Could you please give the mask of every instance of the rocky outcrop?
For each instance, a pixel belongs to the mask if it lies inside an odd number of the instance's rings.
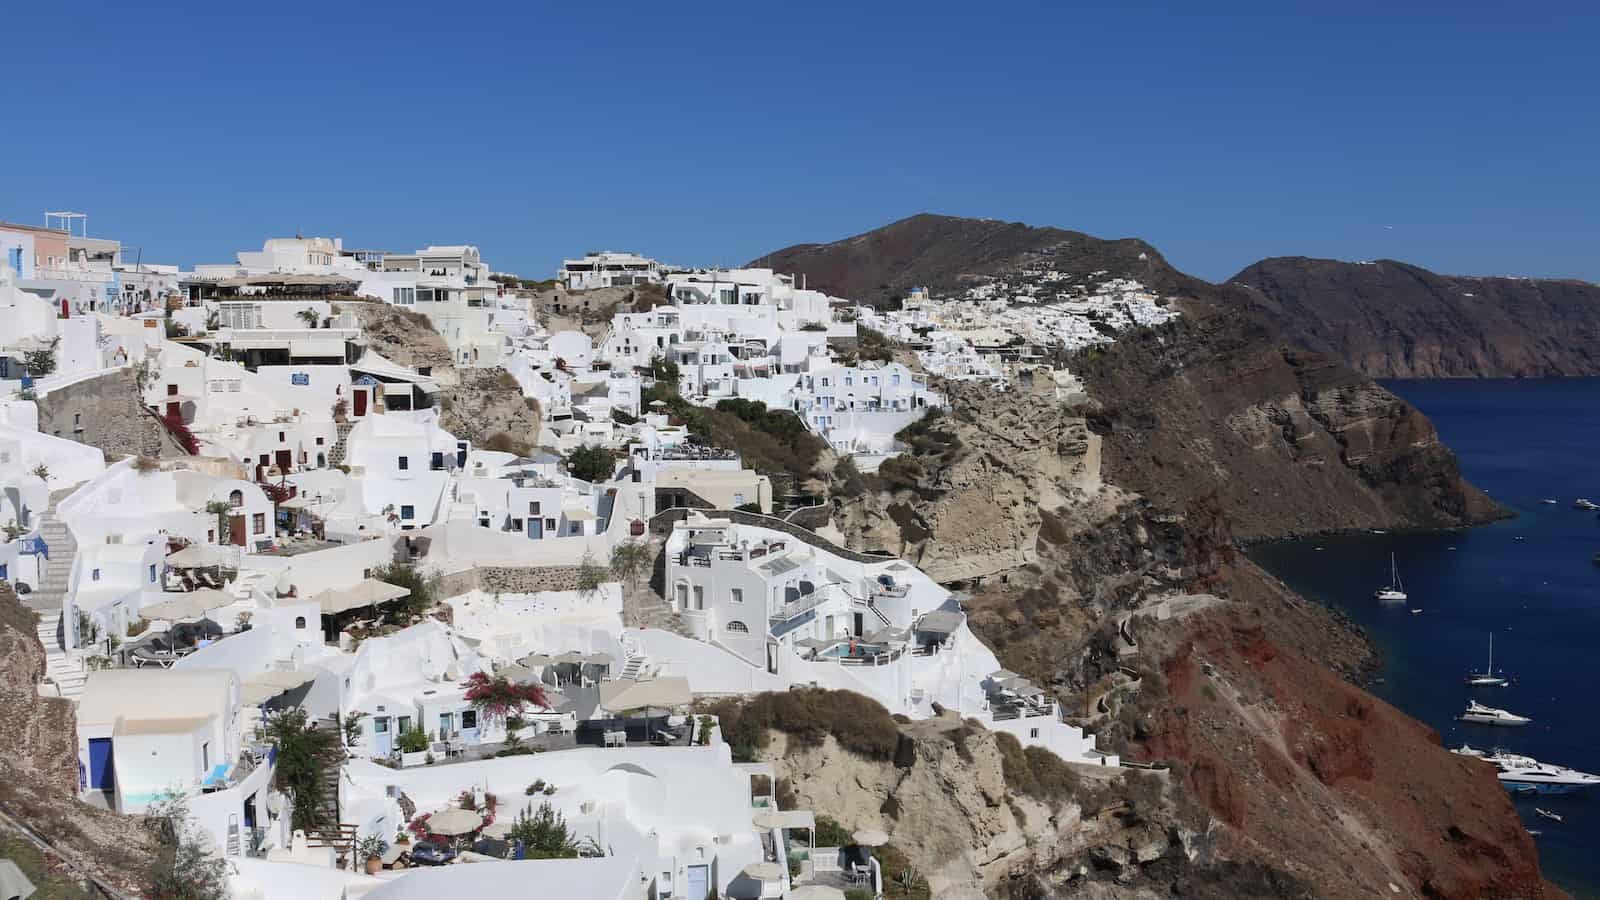
[[[1089,416],[1091,425],[1102,437],[1102,478],[1144,496],[1160,508],[1178,510],[1196,496],[1215,495],[1238,538],[1250,540],[1343,529],[1456,527],[1501,516],[1500,508],[1462,478],[1454,456],[1422,413],[1332,357],[1293,348],[1253,317],[1226,306],[1191,300],[1181,303],[1184,317],[1166,326],[1132,333],[1105,350],[1084,355],[1073,364],[1099,408]]]
[[[74,704],[70,700],[40,697],[37,686],[45,670],[45,653],[37,638],[35,613],[23,606],[7,583],[0,581],[0,715],[7,724],[0,731],[0,811],[29,827],[51,843],[59,857],[113,885],[128,886],[154,853],[148,833],[138,826],[138,820],[90,807],[77,801],[78,757]]]
[[[346,302],[341,308],[347,307],[357,315],[368,347],[382,356],[402,366],[427,370],[444,386],[454,383],[453,359],[448,347],[426,316],[381,302]]]
[[[1300,346],[1339,357],[1364,374],[1377,378],[1446,377],[1538,377],[1600,374],[1600,285],[1568,280],[1447,276],[1389,259],[1364,264],[1288,256],[1263,260],[1237,273],[1231,281],[1245,289],[1237,296]]]
[[[853,546],[880,549],[908,559],[939,581],[965,580],[1006,571],[1034,562],[1042,510],[1090,502],[1104,493],[1098,477],[1098,437],[1090,432],[1083,417],[1057,403],[1048,390],[1037,394],[1027,387],[1007,392],[972,383],[943,384],[950,407],[920,427],[927,435],[903,465],[891,461],[881,474],[901,473],[867,482],[872,489],[856,500],[839,504],[835,522]]]
[[[135,370],[131,367],[114,370],[52,390],[37,400],[40,433],[77,441],[103,450],[109,462],[128,455],[156,458],[183,455],[143,402]]]
[[[475,446],[484,446],[493,435],[506,434],[515,445],[538,446],[541,426],[540,410],[537,401],[524,395],[515,378],[502,368],[459,369],[457,384],[443,392],[440,400],[441,426],[456,436],[473,442]]]

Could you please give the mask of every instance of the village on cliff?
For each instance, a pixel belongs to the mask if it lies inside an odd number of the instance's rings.
[[[1119,767],[1044,689],[1006,670],[968,626],[960,595],[889,552],[850,550],[814,489],[782,470],[760,471],[710,437],[696,411],[721,409],[779,437],[807,434],[843,463],[871,473],[904,449],[904,432],[945,405],[943,383],[970,380],[1003,392],[1025,377],[1069,403],[1084,390],[1061,362],[1068,354],[1177,315],[1138,282],[1032,270],[940,298],[918,289],[890,311],[807,288],[805,277],[761,269],[680,268],[632,253],[597,252],[566,260],[548,282],[492,272],[473,245],[430,246],[410,253],[351,248],[338,238],[272,238],[231,262],[182,268],[133,259],[76,213],[49,215],[41,226],[0,223],[0,576],[39,617],[48,670],[39,691],[75,704],[80,802],[130,816],[178,804],[202,847],[227,859],[232,895],[257,898],[501,896],[644,898],[881,896],[880,831],[819,827],[820,811],[783,808],[780,771],[723,731],[713,704],[770,692],[851,691],[906,721],[953,715],[1080,765]],[[485,424],[484,383],[514,400]],[[423,354],[418,335],[445,349]]]

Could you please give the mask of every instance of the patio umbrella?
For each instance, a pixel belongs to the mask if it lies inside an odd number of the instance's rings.
[[[582,664],[585,660],[584,655],[575,651],[569,651],[554,658],[554,662],[565,664]]]
[[[476,830],[482,823],[482,816],[474,811],[457,808],[451,808],[433,815],[424,823],[430,833],[448,836],[456,836],[466,834]]]
[[[610,654],[603,652],[597,652],[588,655],[584,659],[585,664],[601,666],[608,666],[613,662],[613,658]]]
[[[218,566],[223,563],[223,556],[220,551],[208,545],[196,544],[191,544],[167,556],[164,561],[166,565],[176,569],[200,568]]]
[[[541,653],[535,653],[527,655],[519,661],[521,665],[532,668],[550,665],[553,661],[549,655]]]
[[[503,839],[508,836],[515,823],[513,819],[509,818],[501,818],[484,827],[482,831],[483,836],[496,839]]]
[[[538,673],[532,669],[521,665],[509,665],[499,669],[495,674],[506,678],[513,683],[521,684],[537,682],[539,678]]]
[[[146,620],[158,620],[173,621],[197,618],[212,610],[231,605],[237,601],[232,595],[220,590],[209,588],[203,588],[189,592],[165,593],[162,601],[143,607],[139,615]]]
[[[888,837],[885,832],[875,829],[867,829],[854,832],[852,839],[856,845],[866,847],[875,847],[882,846],[888,842]]]
[[[776,862],[760,862],[747,865],[743,870],[743,874],[753,879],[764,882],[777,881],[784,877],[786,870],[784,866]]]

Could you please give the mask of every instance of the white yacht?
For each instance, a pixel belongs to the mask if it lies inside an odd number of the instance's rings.
[[[1509,679],[1501,675],[1494,674],[1493,661],[1493,632],[1489,638],[1489,647],[1488,664],[1482,672],[1469,672],[1464,679],[1466,685],[1473,687],[1488,687],[1492,686],[1501,687],[1509,685]]]
[[[1535,808],[1536,814],[1548,819],[1558,822],[1562,822],[1563,818],[1560,814],[1540,808]]]
[[[1568,794],[1600,784],[1600,776],[1556,765],[1542,763],[1532,757],[1496,752],[1483,759],[1496,766],[1498,778],[1504,787],[1515,793]]]
[[[1545,498],[1541,500],[1540,499],[1540,503],[1546,505],[1557,505],[1558,501],[1553,498]]]
[[[1470,700],[1465,712],[1456,718],[1460,721],[1478,724],[1501,726],[1521,726],[1529,724],[1532,720],[1528,717],[1520,716],[1505,710],[1486,706]]]
[[[1597,504],[1585,498],[1579,498],[1573,504],[1575,508],[1586,510],[1600,510],[1600,504]]]
[[[1397,563],[1394,554],[1391,554],[1391,570],[1390,581],[1387,586],[1379,588],[1374,594],[1375,598],[1381,601],[1406,601],[1409,597],[1404,590],[1398,571]]]

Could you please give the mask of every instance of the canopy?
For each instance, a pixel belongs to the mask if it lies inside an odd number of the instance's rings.
[[[164,600],[144,607],[140,610],[141,617],[147,620],[159,620],[174,621],[199,618],[209,611],[234,604],[238,599],[223,591],[210,588],[202,588],[191,592],[163,594]]]
[[[499,839],[503,839],[508,836],[515,823],[511,817],[502,817],[490,824],[483,827],[481,834],[485,837]]]
[[[191,544],[165,557],[165,564],[176,569],[219,566],[224,564],[225,558],[221,551],[208,545],[200,544]]]
[[[525,666],[513,664],[503,667],[496,671],[496,675],[505,678],[514,683],[520,684],[539,681],[539,674],[532,669]]]
[[[350,588],[328,590],[317,594],[315,598],[324,614],[336,614],[409,596],[409,589],[373,579],[366,579]]]
[[[815,816],[811,810],[765,810],[754,815],[752,821],[758,830],[767,830],[775,828],[790,829],[815,829]]]
[[[652,708],[670,708],[686,705],[692,701],[692,695],[687,678],[680,676],[669,676],[643,681],[637,681],[624,679],[600,682],[600,707],[613,712]]]
[[[871,847],[883,846],[888,843],[888,837],[885,832],[875,829],[867,829],[854,832],[851,838],[857,846]]]
[[[466,834],[476,830],[482,823],[482,817],[478,812],[457,808],[452,808],[434,814],[424,823],[428,831],[435,834],[450,836]]]
[[[259,705],[281,694],[314,680],[315,673],[304,670],[290,671],[268,670],[246,678],[241,684],[241,702],[245,705],[252,706]]]
[[[783,878],[786,871],[784,866],[775,862],[758,862],[747,865],[743,870],[743,874],[758,881],[776,881]]]
[[[585,660],[585,656],[575,651],[570,651],[554,657],[554,662],[565,664],[582,664]]]
[[[965,618],[962,613],[950,610],[935,610],[924,615],[916,624],[916,631],[924,633],[951,634],[959,629]]]
[[[534,653],[526,656],[519,661],[523,666],[532,667],[540,667],[549,665],[554,661],[549,655],[541,653]]]
[[[613,658],[610,654],[603,652],[595,652],[584,657],[584,663],[591,665],[609,665],[613,662]]]

